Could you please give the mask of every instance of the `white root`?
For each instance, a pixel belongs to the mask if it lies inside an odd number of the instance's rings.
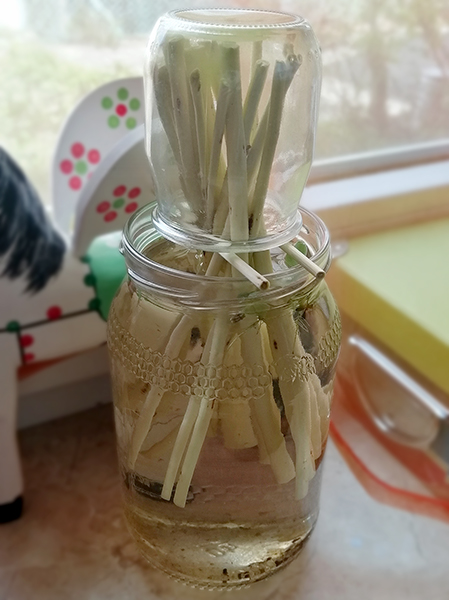
[[[333,387],[331,384],[329,389],[323,388],[321,386],[318,377],[313,377],[311,381],[315,392],[320,420],[321,441],[323,445],[328,436],[330,421],[330,405]]]
[[[219,400],[216,404],[220,427],[223,437],[225,447],[231,449],[241,449],[255,447],[258,443],[258,439],[254,431],[248,399],[242,397],[234,399],[224,398]],[[233,366],[241,367],[243,363],[241,353],[241,346],[239,336],[235,336],[230,342],[226,350],[224,358],[224,366],[228,367]]]
[[[315,461],[320,457],[322,450],[321,427],[321,422],[316,391],[312,382],[310,381],[309,387],[311,419],[311,444],[313,457]]]

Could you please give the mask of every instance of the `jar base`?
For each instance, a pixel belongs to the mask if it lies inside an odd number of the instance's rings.
[[[262,525],[260,526],[229,523],[192,523],[154,519],[149,514],[127,506],[125,511],[128,527],[141,553],[151,565],[178,582],[199,589],[219,590],[243,588],[251,584],[269,577],[285,567],[299,555],[310,537],[316,522],[316,514],[312,523],[308,519],[302,522],[304,531],[293,539],[286,539],[285,529],[279,530],[279,526]],[[290,533],[298,533],[297,523]]]

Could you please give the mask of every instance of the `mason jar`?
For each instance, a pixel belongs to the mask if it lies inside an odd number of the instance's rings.
[[[194,248],[223,251],[243,252],[249,249],[269,249],[289,242],[300,229],[298,205],[312,162],[321,83],[321,56],[319,44],[310,25],[303,17],[269,10],[219,9],[176,10],[163,15],[154,28],[149,41],[144,68],[146,149],[152,170],[158,203],[155,219],[156,228],[171,241]],[[230,224],[227,229],[228,202],[232,209]]]
[[[313,278],[301,265],[291,265],[280,250],[271,250],[272,273],[266,275],[271,287],[261,292],[246,279],[230,276],[224,260],[215,277],[204,275],[204,263],[217,258],[201,251],[189,251],[164,239],[151,224],[154,205],[148,205],[133,216],[124,231],[122,246],[129,274],[113,301],[108,322],[108,342],[112,371],[117,439],[126,518],[129,529],[141,551],[151,564],[178,580],[194,586],[213,589],[239,587],[264,578],[287,565],[299,553],[312,532],[318,516],[322,464],[328,433],[330,404],[341,333],[339,313],[325,281]],[[301,208],[302,228],[299,237],[310,259],[326,271],[331,261],[328,232],[321,220]]]

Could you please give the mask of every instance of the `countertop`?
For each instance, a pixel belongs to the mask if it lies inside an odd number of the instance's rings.
[[[109,405],[25,430],[20,435],[26,481],[25,512],[21,520],[0,527],[0,600],[193,600],[225,598],[248,600],[403,600],[446,600],[449,596],[449,526],[441,522],[413,515],[379,504],[368,496],[353,476],[330,441],[326,455],[320,518],[311,540],[297,560],[279,574],[246,590],[220,593],[195,590],[177,584],[151,568],[138,554],[125,527],[121,512],[119,482],[117,471],[111,406]]]

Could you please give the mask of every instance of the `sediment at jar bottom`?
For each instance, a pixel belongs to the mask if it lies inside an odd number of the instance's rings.
[[[148,500],[138,503],[128,498],[125,503],[125,514],[129,530],[143,555],[152,566],[161,570],[171,577],[190,586],[206,589],[226,589],[242,587],[269,577],[289,564],[300,553],[311,534],[317,519],[317,511],[306,516],[265,522],[261,521],[239,522],[238,520],[226,521],[183,520],[178,517],[170,518],[161,515],[157,508],[159,500]]]

